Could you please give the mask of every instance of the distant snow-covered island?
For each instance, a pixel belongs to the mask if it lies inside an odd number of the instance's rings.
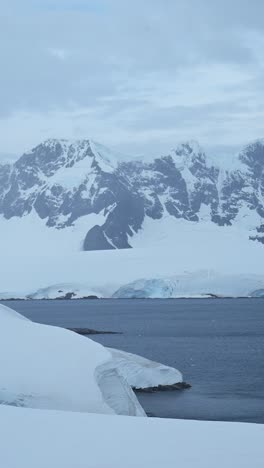
[[[179,465],[183,468],[232,468],[236,467],[253,468],[262,468],[264,453],[264,426],[255,424],[187,421],[147,418],[132,389],[182,383],[182,374],[177,370],[122,351],[107,348],[75,333],[61,328],[34,323],[7,307],[0,305],[0,358],[1,374],[0,397],[0,466],[4,468],[95,468],[133,468],[137,467],[172,468]]]
[[[264,297],[264,275],[240,274],[221,274],[214,271],[206,270],[181,274],[168,277],[152,277],[137,279],[131,282],[125,284],[121,284],[116,290],[114,286],[109,287],[102,278],[102,283],[97,285],[86,283],[71,282],[67,283],[59,283],[40,288],[34,291],[18,291],[0,292],[0,300],[44,300],[63,299],[67,300],[78,299],[100,299],[104,298],[125,299],[158,299],[181,298],[205,298]]]

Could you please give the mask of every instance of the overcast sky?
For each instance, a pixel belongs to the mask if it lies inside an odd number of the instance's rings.
[[[231,152],[247,141],[264,136],[264,2],[260,0],[12,0],[2,1],[0,25],[0,116],[1,154],[19,154],[49,137],[80,138],[89,137],[131,155],[164,153],[180,141],[196,138],[208,151],[221,153]]]

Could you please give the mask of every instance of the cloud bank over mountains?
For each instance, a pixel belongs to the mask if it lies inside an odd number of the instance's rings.
[[[262,22],[264,7],[258,0],[240,0],[216,2],[188,0],[159,2],[155,0],[136,1],[120,0],[66,1],[56,0],[49,2],[28,0],[22,3],[14,0],[2,7],[0,26],[1,75],[0,80],[1,109],[0,114],[1,154],[17,154],[49,137],[84,138],[90,137],[114,146],[117,150],[135,155],[144,153],[158,155],[166,148],[170,149],[178,140],[197,139],[209,150],[230,153],[239,146],[263,134],[263,72],[264,38]]]

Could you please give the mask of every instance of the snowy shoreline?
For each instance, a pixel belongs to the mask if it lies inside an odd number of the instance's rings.
[[[146,389],[165,385],[170,386],[182,383],[182,375],[178,370],[130,353],[110,348],[106,348],[86,337],[79,334],[77,329],[69,330],[64,328],[40,324],[33,322],[4,305],[0,305],[0,349],[1,381],[4,388],[0,388],[0,401],[13,405],[52,409],[60,409],[74,411],[90,411],[93,406],[100,408],[99,399],[99,393],[103,394],[102,411],[108,413],[105,407],[109,407],[119,414],[143,415],[144,412],[131,389]],[[94,387],[92,403],[87,402],[86,394],[91,393],[90,384]],[[60,377],[60,382],[53,381],[57,373]],[[12,343],[15,338],[18,346],[14,349]],[[78,388],[72,387],[74,379]],[[7,353],[7,357],[1,357]]]
[[[34,323],[8,307],[0,304],[0,361],[1,375],[0,398],[0,466],[12,468],[95,468],[133,468],[137,467],[172,468],[179,464],[183,468],[239,467],[248,468],[262,468],[264,455],[263,439],[264,435],[264,425],[248,423],[234,423],[148,418],[131,388],[156,387],[161,384],[172,385],[176,381],[183,384],[182,375],[178,370],[127,352],[105,347],[87,338],[62,328]]]
[[[166,300],[171,300],[171,301],[188,299],[189,300],[195,300],[199,299],[203,300],[208,299],[223,300],[223,299],[227,300],[244,299],[263,299],[264,295],[262,296],[217,296],[213,295],[187,296],[169,297],[164,298],[160,297],[127,297],[129,298],[121,297],[120,298],[106,297],[96,298],[101,301],[106,301],[110,299],[113,299],[117,301],[125,300],[138,301],[136,300],[142,301],[142,300],[146,301],[151,300],[159,301]],[[84,297],[85,298],[75,298],[77,299],[71,298],[72,299],[66,298],[54,298],[52,299],[48,298],[38,299],[34,299],[26,297],[12,297],[2,298],[0,292],[0,302],[27,301],[33,302],[44,301],[74,301],[78,300],[85,301],[92,301],[96,299],[92,299]],[[117,333],[115,332],[102,332],[94,331],[98,334],[103,333]]]
[[[168,276],[161,276],[140,278],[127,283],[120,279],[118,285],[109,287],[109,282],[105,277],[96,283],[88,281],[80,282],[55,283],[45,287],[35,289],[30,291],[26,289],[11,289],[0,292],[0,300],[75,300],[79,299],[84,300],[94,300],[111,298],[116,299],[184,299],[239,298],[264,297],[264,275],[260,274],[225,274],[210,270],[200,270],[202,271],[187,272],[178,275]]]

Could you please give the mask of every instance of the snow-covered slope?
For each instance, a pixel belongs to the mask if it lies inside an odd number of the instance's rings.
[[[124,414],[138,416],[144,416],[144,412],[126,380],[119,374],[111,355],[104,347],[86,338],[61,328],[37,324],[26,319],[11,309],[0,304],[0,366],[1,370],[0,403],[9,405],[45,409],[111,414]]]
[[[89,412],[138,416],[146,416],[131,388],[145,388],[175,384],[182,381],[182,375],[178,370],[126,352],[105,348],[101,345],[87,338],[60,328],[37,324],[32,322],[8,307],[0,305],[0,363],[1,371],[0,404],[45,409],[57,409],[67,411]]]
[[[140,356],[111,348],[108,348],[109,351],[119,372],[128,383],[135,389],[144,389],[162,386],[167,386],[182,382],[182,375],[178,370],[147,359]]]
[[[152,418],[134,418],[93,414],[84,414],[65,412],[32,410],[27,408],[14,408],[1,405],[0,410],[0,466],[4,468],[129,468],[174,468],[178,466],[185,468],[262,468],[264,456],[264,426],[255,424],[189,421]]]
[[[147,280],[158,280],[163,298],[165,290],[163,284],[175,277],[182,277],[181,289],[177,295],[188,294],[215,293],[231,295],[247,295],[253,291],[263,287],[264,271],[264,250],[259,243],[251,242],[241,236],[224,234],[225,228],[218,227],[213,230],[208,229],[206,239],[203,238],[202,230],[186,230],[176,229],[175,242],[174,248],[162,241],[159,246],[140,248],[76,253],[43,255],[31,255],[24,253],[10,255],[6,253],[1,254],[1,261],[4,266],[0,274],[0,289],[4,294],[4,298],[26,297],[33,294],[43,288],[49,291],[49,286],[63,283],[69,285],[69,291],[77,287],[79,290],[85,286],[85,291],[94,291],[104,297],[110,297],[121,287],[140,279]],[[152,293],[157,293],[158,289],[151,287]],[[242,278],[241,286],[238,284]]]

